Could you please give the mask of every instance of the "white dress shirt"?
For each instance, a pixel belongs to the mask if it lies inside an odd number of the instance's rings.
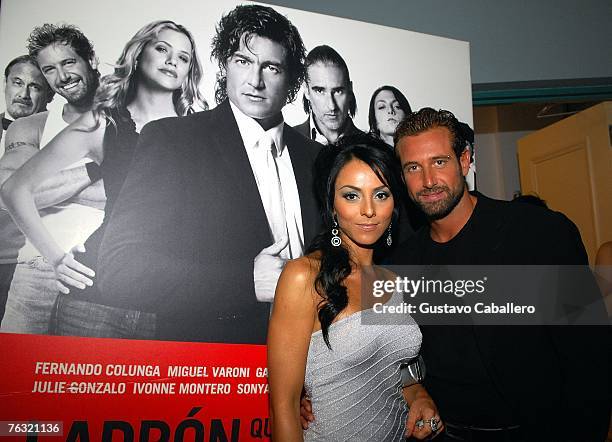
[[[230,101],[230,105],[238,126],[262,200],[270,228],[275,242],[281,240],[283,230],[290,241],[288,246],[282,250],[280,256],[286,259],[292,259],[302,256],[304,243],[301,209],[298,190],[289,152],[283,138],[284,122],[282,121],[276,126],[265,131],[256,120],[246,115]],[[284,211],[277,208],[267,207],[270,203],[269,198],[264,197],[275,190],[270,190],[270,185],[278,185],[274,182],[277,176],[280,181],[280,185]],[[267,139],[268,146],[271,139],[276,149],[275,161],[271,165],[267,158],[267,146],[263,146]],[[282,216],[283,211],[285,219],[276,219]],[[276,226],[287,226],[280,230]]]
[[[323,145],[328,145],[329,143],[326,137],[320,132],[315,123],[313,113],[311,112],[309,117],[310,138],[315,141]]]

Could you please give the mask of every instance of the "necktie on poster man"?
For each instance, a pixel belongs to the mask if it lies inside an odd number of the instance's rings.
[[[279,169],[278,159],[283,153],[277,147],[269,133],[265,133],[258,142],[258,147],[262,150],[261,155],[256,155],[260,159],[264,156],[264,163],[262,168],[267,172],[258,177],[260,181],[259,187],[262,200],[274,242],[275,243],[279,241],[284,237],[289,239],[289,244],[281,251],[279,256],[284,259],[292,259],[301,256],[302,252],[302,242],[298,228],[293,217],[288,217],[285,204],[281,179]]]

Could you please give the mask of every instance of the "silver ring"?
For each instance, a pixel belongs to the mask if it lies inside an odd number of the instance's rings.
[[[420,429],[424,427],[425,423],[423,419],[420,419],[415,422],[415,424],[416,428]]]
[[[440,421],[439,420],[432,417],[429,421],[429,422],[432,432],[436,432],[440,429],[439,425]]]

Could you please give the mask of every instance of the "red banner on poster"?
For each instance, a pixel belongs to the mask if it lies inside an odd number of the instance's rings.
[[[0,368],[0,440],[87,441],[235,441],[268,439],[270,434],[268,414],[268,391],[265,346],[252,345],[193,343],[2,334],[0,338],[0,353],[3,359]],[[27,436],[29,429],[39,434]]]

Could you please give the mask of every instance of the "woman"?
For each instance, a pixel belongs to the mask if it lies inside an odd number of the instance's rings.
[[[182,116],[194,111],[193,107],[205,108],[206,104],[198,90],[202,70],[191,34],[182,26],[170,21],[155,21],[142,27],[126,45],[112,74],[102,78],[94,99],[92,111],[83,115],[59,134],[43,149],[14,174],[2,187],[2,197],[16,222],[38,250],[54,267],[60,292],[67,295],[70,286],[82,289],[93,284],[94,271],[89,267],[95,267],[97,250],[114,203],[128,171],[140,131],[146,123],[165,117]],[[71,252],[62,249],[44,227],[33,202],[33,191],[37,184],[83,158],[89,158],[98,164],[107,197],[104,223],[86,242],[87,253],[75,260]],[[61,315],[62,307],[61,298],[56,304],[56,313]],[[88,334],[88,332],[75,329],[67,334]],[[99,307],[92,304],[89,316]],[[90,298],[96,299],[95,292]]]
[[[375,90],[370,100],[368,117],[370,129],[370,133],[383,141],[393,148],[394,144],[393,138],[396,128],[400,121],[408,114],[412,112],[410,105],[406,97],[396,88],[392,86],[385,85]]]
[[[268,336],[268,359],[273,438],[281,441],[322,440],[403,440],[406,427],[407,401],[412,410],[410,432],[417,437],[425,437],[431,433],[430,425],[413,426],[417,419],[428,419],[438,415],[433,402],[420,386],[401,389],[400,365],[418,355],[421,341],[420,330],[409,315],[401,315],[401,323],[389,324],[389,316],[376,314],[370,307],[377,301],[396,302],[402,297],[395,294],[389,299],[362,295],[374,281],[393,279],[389,271],[372,266],[373,250],[380,243],[391,245],[391,223],[397,216],[399,201],[393,196],[400,194],[401,185],[398,167],[391,151],[381,142],[369,136],[344,137],[339,146],[323,149],[317,158],[315,184],[322,211],[325,228],[314,241],[304,257],[288,262],[278,282]],[[315,420],[302,435],[300,421],[300,399],[303,389],[311,399]],[[368,318],[373,325],[359,326]]]

